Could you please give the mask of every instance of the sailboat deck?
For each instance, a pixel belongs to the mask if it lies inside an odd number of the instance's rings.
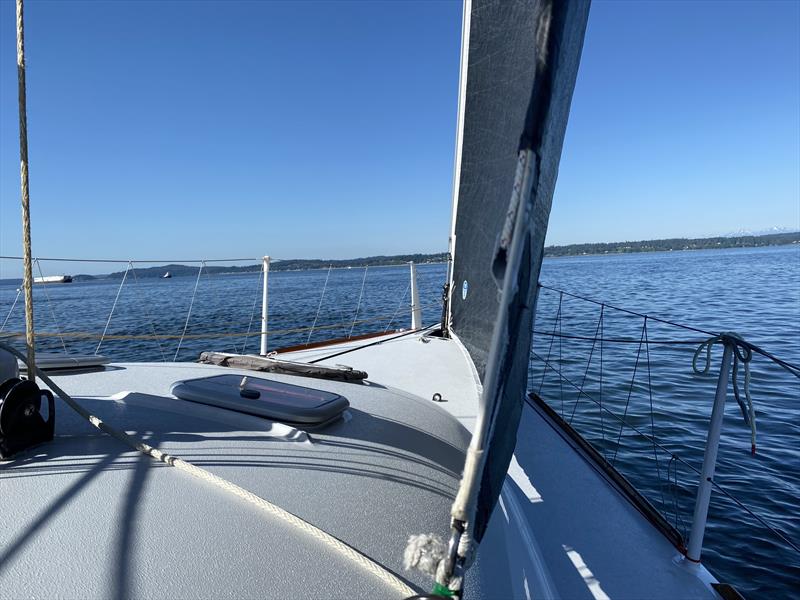
[[[270,597],[363,598],[392,597],[391,590],[371,575],[340,558],[318,542],[244,502],[182,472],[133,451],[90,426],[61,402],[57,403],[57,440],[26,452],[0,466],[4,526],[0,529],[0,597]],[[215,473],[305,519],[356,548],[423,591],[431,585],[426,576],[402,570],[402,554],[409,535],[432,531],[447,534],[449,507],[456,490],[467,434],[456,422],[431,403],[381,387],[275,376],[270,378],[345,394],[351,406],[343,420],[294,441],[289,428],[255,417],[171,398],[168,389],[175,380],[211,375],[232,370],[193,364],[119,364],[101,372],[57,376],[57,381],[93,413],[154,446]]]
[[[669,540],[652,526],[645,517],[561,431],[544,413],[526,404],[517,436],[517,446],[500,503],[510,556],[518,552],[539,568],[539,577],[525,569],[527,580],[514,588],[520,597],[603,598],[677,598],[717,597],[709,583],[715,580],[704,568],[685,562]],[[321,363],[330,364],[341,361],[369,372],[372,379],[394,386],[413,389],[416,394],[428,398],[437,390],[448,401],[440,404],[470,430],[477,415],[479,387],[470,361],[458,340],[429,337],[429,343],[420,344],[420,336],[407,336],[378,346],[356,350]],[[306,359],[313,360],[336,353],[336,347],[307,352]],[[303,353],[291,354],[294,360],[302,358]]]
[[[433,532],[447,537],[450,507],[457,485],[469,434],[446,410],[470,427],[475,417],[479,390],[470,362],[457,341],[432,338],[423,342],[417,333],[325,360],[369,371],[368,383],[358,384],[250,372],[200,364],[114,364],[102,371],[58,375],[56,381],[102,418],[149,443],[220,475],[296,514],[360,550],[422,591],[431,588],[428,576],[402,570],[402,553],[409,534]],[[131,450],[93,428],[59,401],[56,440],[0,465],[4,527],[0,529],[0,597],[253,597],[394,598],[381,583],[293,529],[232,496]],[[557,597],[576,598],[705,597],[713,592],[675,559],[677,552],[659,532],[534,410],[526,406],[518,439],[517,455],[475,565],[468,573],[464,598]],[[310,433],[310,443],[286,427],[252,416],[175,399],[168,392],[173,381],[225,372],[262,377],[340,393],[352,403],[345,420]],[[311,360],[349,349],[345,345],[281,357]],[[440,393],[447,402],[432,403],[433,392]]]

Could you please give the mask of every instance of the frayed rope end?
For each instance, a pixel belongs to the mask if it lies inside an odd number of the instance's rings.
[[[404,553],[404,568],[408,570],[415,569],[434,578],[436,583],[435,592],[441,596],[446,589],[448,595],[452,595],[453,590],[461,589],[461,577],[454,577],[445,582],[445,562],[448,546],[440,536],[431,533],[410,536]]]
[[[442,538],[432,533],[426,534],[411,535],[408,540],[404,554],[404,566],[405,570],[415,569],[434,577],[440,564],[445,558],[447,550],[447,546]]]

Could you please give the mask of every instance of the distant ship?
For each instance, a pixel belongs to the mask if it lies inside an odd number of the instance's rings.
[[[161,277],[165,279],[170,278],[172,277],[171,273],[168,271]]]
[[[40,284],[63,283],[72,283],[73,279],[71,275],[63,275],[59,276],[54,276],[36,277],[32,280],[34,284]]]

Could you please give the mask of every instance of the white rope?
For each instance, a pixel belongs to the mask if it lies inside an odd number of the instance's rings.
[[[61,342],[61,344],[65,354],[68,354],[64,339],[61,333],[58,320],[56,316],[54,308],[47,289],[47,285],[44,281],[45,277],[43,273],[39,259],[34,259],[34,261],[40,274],[42,281],[42,286],[48,306],[50,310],[56,331]]]
[[[144,454],[230,493],[309,535],[346,559],[356,564],[394,590],[403,599],[418,593],[392,573],[354,548],[312,524],[238,485],[184,460],[161,451],[107,424],[98,417],[93,415],[56,385],[41,369],[36,368],[36,373],[64,402],[96,428],[134,449]],[[25,356],[13,347],[0,343],[0,348],[10,352],[24,360]]]
[[[309,343],[317,322],[320,312],[328,282],[331,271],[332,265],[329,265],[329,268],[324,283],[320,300],[312,326],[307,337],[306,346]]]
[[[197,278],[195,284],[188,311],[187,316],[181,337],[178,344],[173,360],[173,362],[176,362],[180,349],[188,327],[192,310],[200,279],[205,263],[206,262],[202,262],[198,272]]]
[[[25,310],[27,361],[31,368],[35,368],[35,337],[32,283],[33,279],[31,258],[32,254],[30,211],[28,150],[27,127],[26,91],[26,70],[24,50],[24,13],[23,0],[16,0],[16,40],[18,83],[18,99],[21,185],[21,202],[23,245],[23,283]]]
[[[368,266],[365,266],[363,278],[360,292],[355,313],[351,327],[348,336],[349,339],[352,335],[356,322],[360,308],[361,303],[365,286],[365,282],[367,274]]]
[[[122,281],[119,287],[116,295],[109,315],[102,334],[95,351],[95,355],[98,354],[103,341],[106,334],[109,326],[116,306],[125,282],[129,271],[132,266],[130,262],[129,262],[123,275]]]
[[[0,327],[0,331],[1,333],[4,329],[15,307],[22,292],[22,288],[17,288],[17,293],[10,309],[3,323]]]
[[[254,313],[260,294],[261,296],[262,288],[261,283],[264,272],[264,264],[262,260],[262,266],[259,275],[256,288],[256,292],[253,303],[251,308],[250,319],[241,352],[241,354],[245,354],[247,342],[248,342],[254,318]]]
[[[751,451],[754,455],[756,451],[756,418],[753,401],[750,392],[750,383],[751,379],[750,364],[752,357],[752,351],[749,345],[741,336],[734,332],[724,332],[719,335],[710,337],[697,348],[693,356],[692,363],[693,371],[698,374],[705,374],[709,372],[711,361],[711,351],[713,346],[718,343],[725,345],[731,345],[733,349],[733,371],[732,375],[734,395],[746,425],[750,428],[751,438]],[[745,373],[744,382],[744,400],[741,396],[738,380],[738,371],[740,362],[744,364]],[[697,365],[698,358],[705,348],[706,353],[704,369],[699,369]]]
[[[159,349],[163,362],[167,362],[167,358],[160,341],[160,339],[156,331],[154,322],[147,308],[148,302],[140,302],[144,309],[145,315],[149,322]],[[141,301],[138,291],[138,286],[139,282],[135,267],[132,271],[135,283],[136,284],[133,288],[137,296],[137,299]],[[129,265],[132,265],[133,261],[129,261]]]

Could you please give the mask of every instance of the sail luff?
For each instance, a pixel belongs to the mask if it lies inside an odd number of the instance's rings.
[[[527,381],[527,372],[538,281],[549,214],[588,15],[589,2],[530,1],[522,0],[513,3],[477,2],[473,12],[473,34],[478,31],[478,40],[471,36],[470,63],[480,75],[469,74],[464,137],[465,148],[458,218],[475,218],[487,198],[487,219],[493,228],[485,231],[473,223],[456,224],[484,246],[468,250],[472,265],[463,261],[464,252],[457,254],[453,275],[466,274],[479,284],[476,301],[470,302],[472,287],[465,277],[460,302],[454,305],[454,329],[465,328],[464,342],[484,382],[480,410],[468,453],[461,485],[452,509],[453,527],[451,555],[457,554],[456,564],[467,565],[474,545],[480,543],[501,490],[513,452]],[[481,78],[496,81],[492,66],[480,63],[495,45],[498,54],[510,59],[522,56],[522,65],[498,64],[504,75],[514,74],[528,82],[526,92],[516,82],[507,86],[517,102],[524,102],[524,109],[510,105],[496,114],[470,114],[471,109],[497,106],[493,98],[487,99]],[[486,156],[477,143],[490,125],[496,125],[508,137],[517,126],[514,146],[508,138],[486,142],[499,156]],[[517,30],[518,42],[527,44],[527,53],[518,48],[504,49],[503,27],[515,27],[515,18],[524,19],[524,27]],[[446,568],[448,578],[459,568],[452,561]],[[513,147],[517,159],[510,165],[506,163]],[[479,20],[482,15],[491,25]]]
[[[464,120],[469,53],[470,28],[472,5],[472,0],[464,0],[462,11],[462,34],[460,56],[459,85],[454,163],[453,172],[452,196],[451,228],[448,240],[448,262],[444,297],[445,307],[443,313],[442,332],[449,332],[450,325],[452,320],[451,307],[453,288],[453,263],[456,245],[456,227],[458,211],[458,203],[461,175]]]

